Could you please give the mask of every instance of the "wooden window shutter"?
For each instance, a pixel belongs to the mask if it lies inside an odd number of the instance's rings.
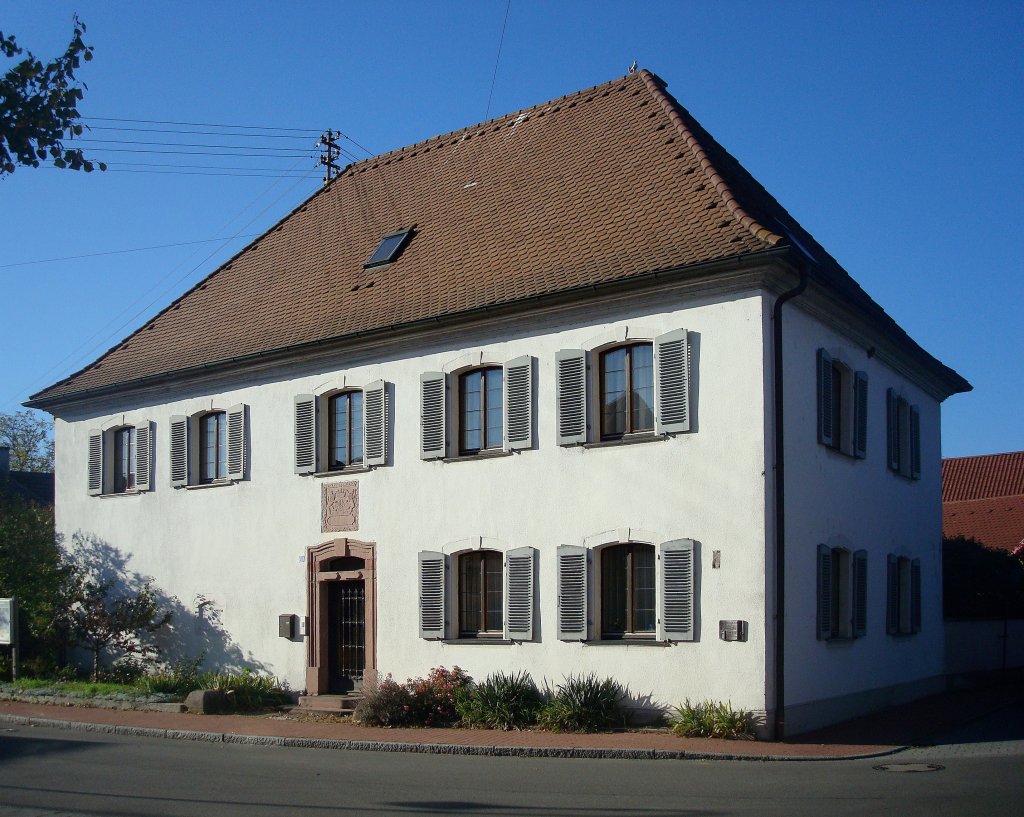
[[[582,349],[559,350],[556,354],[556,411],[557,445],[573,445],[587,442],[587,385],[586,354]]]
[[[368,466],[382,466],[386,464],[387,445],[388,407],[386,384],[382,379],[369,384],[364,390],[364,416],[363,420],[364,440],[364,464]]]
[[[866,372],[859,371],[854,374],[854,439],[853,452],[855,457],[863,459],[866,457],[867,439],[868,391],[868,378]]]
[[[510,640],[531,641],[533,637],[534,599],[535,549],[531,547],[524,547],[508,551],[506,555],[505,588],[506,609],[505,618],[505,638]]]
[[[309,474],[317,471],[317,444],[316,397],[311,394],[301,394],[294,397],[294,470],[296,474]]]
[[[660,549],[662,602],[660,606],[660,640],[685,641],[694,641],[695,595],[695,555],[696,543],[688,538],[661,543]]]
[[[867,550],[859,550],[853,553],[853,599],[852,629],[854,637],[862,637],[866,635],[867,623]]]
[[[832,367],[832,358],[825,349],[819,348],[817,354],[817,387],[818,425],[818,442],[828,446],[833,446],[833,435],[832,420],[833,414],[832,399],[833,392],[832,383],[833,372]]]
[[[887,439],[887,456],[889,469],[899,473],[900,467],[899,422],[899,412],[898,399],[893,389],[889,388],[886,393]]]
[[[505,415],[505,441],[507,450],[526,449],[532,448],[533,442],[532,436],[533,414],[532,408],[533,392],[533,357],[523,356],[510,361],[504,365]]]
[[[921,450],[920,427],[920,416],[918,408],[912,405],[909,409],[910,462],[910,474],[911,478],[916,480],[921,478]]]
[[[228,409],[226,418],[227,426],[227,477],[232,480],[243,480],[245,475],[245,461],[246,425],[246,408],[244,404],[238,404]]]
[[[88,462],[87,484],[89,496],[99,495],[103,493],[103,452],[104,436],[101,430],[90,430],[89,435]]]
[[[153,441],[152,424],[146,420],[138,424],[135,428],[136,443],[135,448],[135,488],[139,491],[152,491],[153,483],[152,467],[153,461]]]
[[[444,372],[426,372],[421,375],[421,442],[420,457],[425,460],[445,458],[446,452],[446,380]]]
[[[445,588],[446,584],[445,567],[445,556],[442,552],[422,551],[418,554],[419,560],[419,589],[420,637],[424,639],[443,639],[445,635]]]
[[[911,632],[916,633],[921,631],[922,617],[921,560],[919,559],[913,559],[910,566],[911,574]]]
[[[819,544],[817,552],[817,639],[822,640],[829,640],[833,636],[831,624],[832,620],[832,606],[835,601],[832,597],[832,550],[824,544]]]
[[[659,434],[685,432],[690,430],[689,391],[689,353],[686,329],[678,329],[659,336],[654,341],[654,357],[656,396],[655,432]]]
[[[900,606],[899,589],[900,585],[898,557],[890,553],[887,558],[886,620],[886,633],[895,634],[899,632]]]
[[[182,487],[188,485],[188,432],[189,420],[186,416],[175,415],[170,418],[170,483],[172,487]]]
[[[588,623],[587,615],[588,607],[588,552],[586,548],[577,546],[561,545],[557,549],[557,638],[563,641],[583,641],[587,639]]]

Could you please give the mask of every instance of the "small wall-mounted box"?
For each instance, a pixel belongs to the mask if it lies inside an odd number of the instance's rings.
[[[284,614],[279,616],[279,637],[290,639],[294,639],[297,633],[298,627],[298,616],[291,614]]]
[[[747,639],[747,622],[740,620],[719,620],[719,631],[720,639],[724,641],[736,641],[745,642]]]

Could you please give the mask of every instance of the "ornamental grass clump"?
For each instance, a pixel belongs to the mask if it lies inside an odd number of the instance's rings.
[[[687,698],[684,703],[676,707],[669,719],[669,725],[674,733],[683,737],[707,737],[731,739],[755,740],[752,712],[732,710],[731,702],[726,703],[710,701],[692,703]]]
[[[585,676],[569,676],[558,686],[550,701],[540,713],[539,724],[556,732],[594,732],[627,726],[627,713],[622,703],[629,693],[622,685],[610,678],[598,680],[595,674]]]
[[[508,730],[526,728],[535,724],[543,705],[543,697],[529,673],[522,672],[513,674],[496,672],[461,696],[458,702],[458,711],[466,725]]]

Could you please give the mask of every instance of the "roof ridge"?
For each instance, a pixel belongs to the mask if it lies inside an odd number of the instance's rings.
[[[1020,456],[1024,455],[1024,450],[1019,451],[1000,452],[985,454],[968,455],[957,457],[949,457],[943,458],[942,462],[947,463],[975,459],[988,458],[1003,457]]]
[[[643,79],[650,93],[659,103],[689,147],[702,170],[731,211],[754,236],[774,247],[783,241],[783,236],[771,231],[746,211],[729,185],[714,164],[704,147],[696,136],[683,121],[676,107],[679,103],[664,89],[668,86],[658,77],[646,69],[641,69],[638,73]]]

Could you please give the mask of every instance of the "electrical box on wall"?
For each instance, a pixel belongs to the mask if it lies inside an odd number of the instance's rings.
[[[297,627],[297,616],[290,614],[279,615],[279,637],[290,639],[295,638]]]
[[[736,641],[745,642],[747,639],[747,622],[740,620],[720,620],[719,627],[720,639],[724,641]]]

